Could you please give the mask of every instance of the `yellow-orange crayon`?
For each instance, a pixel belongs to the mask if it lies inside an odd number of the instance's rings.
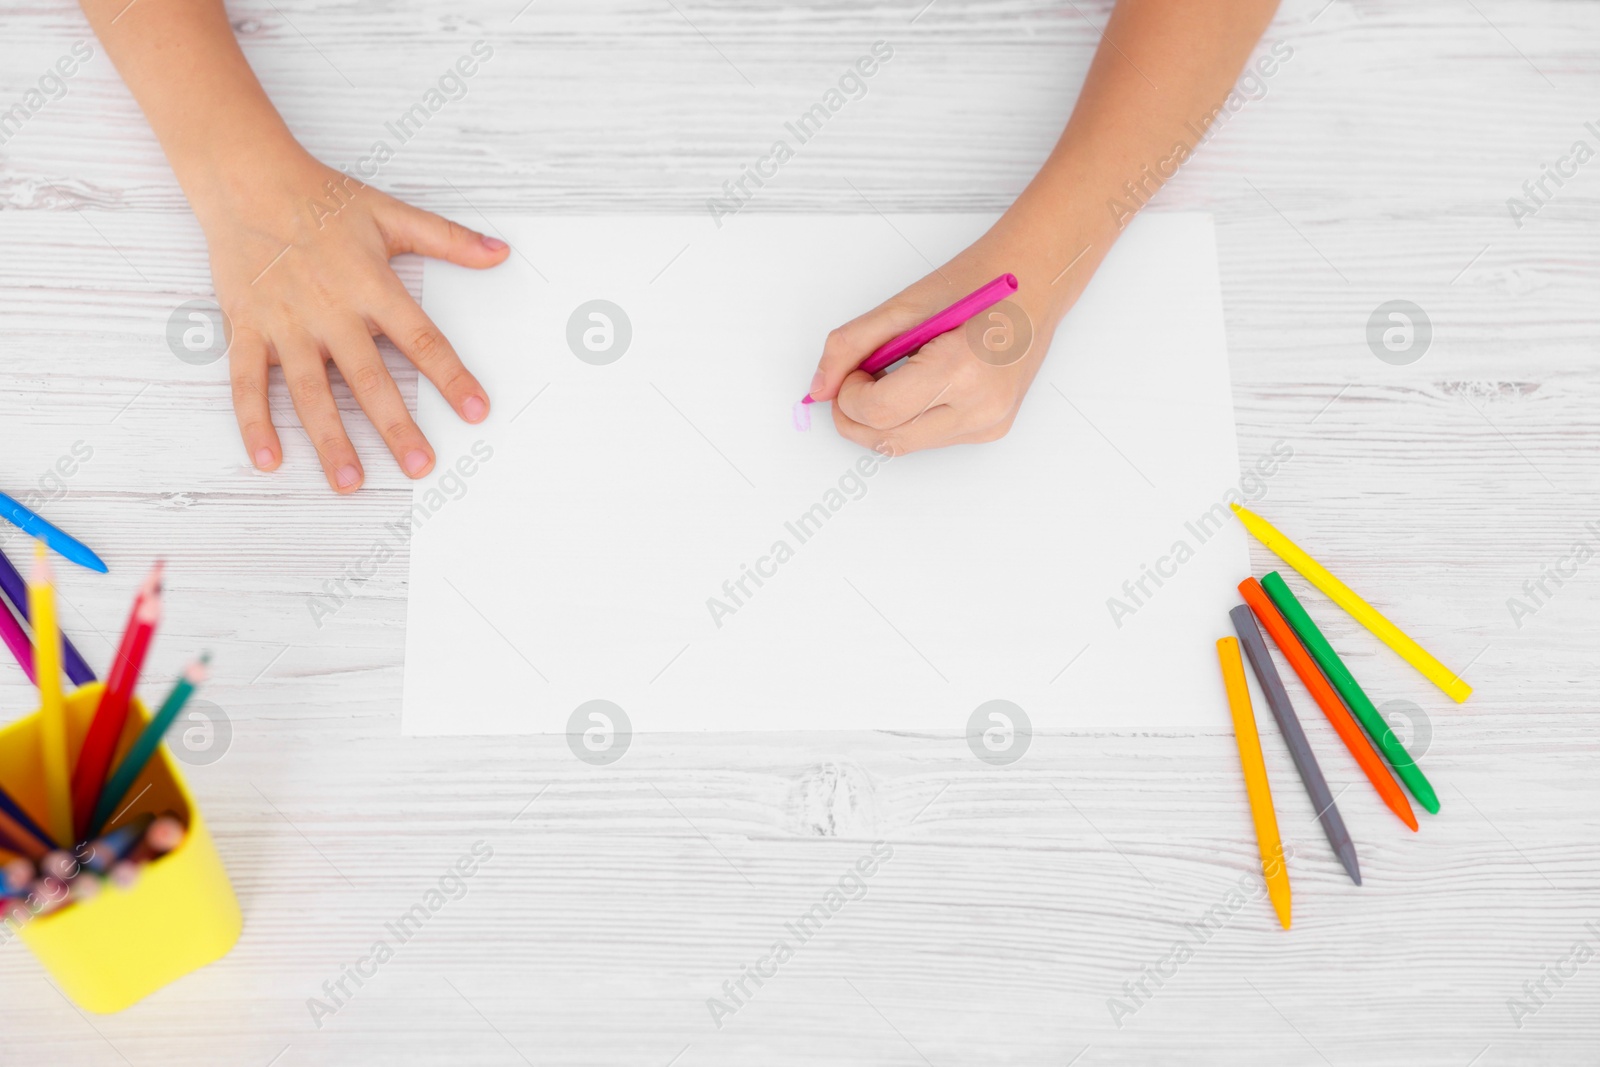
[[[1288,929],[1291,923],[1291,894],[1285,860],[1259,739],[1237,639],[1226,637],[1217,641],[1217,651],[1229,703],[1268,894],[1283,928]]]

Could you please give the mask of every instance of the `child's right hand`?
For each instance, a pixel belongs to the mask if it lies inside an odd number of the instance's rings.
[[[217,298],[231,328],[229,347],[233,402],[247,454],[260,470],[274,470],[283,456],[268,404],[268,368],[280,364],[297,416],[318,454],[329,485],[342,494],[356,491],[364,479],[362,462],[344,429],[331,389],[325,363],[333,362],[406,475],[418,479],[434,469],[434,452],[412,418],[374,343],[374,336],[384,334],[433,383],[460,417],[473,424],[487,417],[489,402],[485,391],[391,269],[391,257],[413,252],[478,269],[496,266],[508,256],[508,245],[395,199],[318,162],[296,147],[286,164],[281,153],[257,166],[235,164],[192,199],[207,237]]]

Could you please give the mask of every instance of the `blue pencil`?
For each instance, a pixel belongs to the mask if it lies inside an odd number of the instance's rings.
[[[108,568],[93,551],[83,544],[57,528],[10,496],[0,492],[0,519],[4,519],[30,535],[42,541],[50,548],[68,560],[100,573],[106,573]]]
[[[24,622],[28,621],[28,599],[25,580],[0,550],[0,591],[16,610]],[[97,680],[95,673],[63,632],[63,663],[66,673],[75,686],[87,685]],[[4,610],[4,605],[0,603],[0,610]]]

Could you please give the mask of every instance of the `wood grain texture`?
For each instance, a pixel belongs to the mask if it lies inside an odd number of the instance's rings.
[[[52,495],[50,514],[103,551],[114,576],[65,575],[63,619],[93,662],[107,660],[136,577],[158,552],[170,558],[169,617],[150,670],[170,673],[199,645],[216,649],[219,679],[208,691],[234,729],[226,757],[191,773],[248,916],[244,939],[227,959],[115,1018],[85,1018],[57,994],[20,944],[0,948],[0,1063],[164,1064],[1021,1064],[1595,1064],[1600,1055],[1600,962],[1586,962],[1519,1028],[1507,1004],[1581,941],[1599,950],[1600,792],[1596,787],[1600,564],[1589,564],[1519,627],[1505,605],[1600,518],[1600,163],[1591,163],[1519,229],[1504,204],[1600,117],[1600,4],[1545,0],[1287,3],[1268,35],[1295,52],[1159,199],[1216,213],[1242,460],[1291,445],[1262,507],[1478,687],[1456,707],[1316,595],[1310,605],[1373,693],[1416,703],[1432,728],[1425,761],[1444,808],[1412,836],[1381,806],[1320,716],[1305,721],[1360,848],[1365,886],[1343,879],[1273,731],[1265,743],[1296,890],[1291,934],[1256,900],[1201,943],[1190,925],[1260,877],[1224,708],[1176,736],[1042,736],[1013,768],[983,766],[951,735],[642,736],[613,768],[581,765],[558,738],[398,738],[407,560],[396,556],[319,628],[307,602],[408,505],[406,481],[381,461],[356,499],[328,495],[303,434],[285,432],[288,463],[276,477],[252,473],[235,438],[224,369],[179,363],[162,338],[172,308],[210,291],[203,241],[148,130],[102,53],[0,150],[0,454],[10,492],[52,488],[46,472],[79,441],[94,452]],[[893,42],[896,56],[748,211],[999,210],[1027,179],[1071,106],[1109,8],[1103,0],[770,5],[749,2],[373,3],[247,0],[229,6],[248,56],[302,140],[328,162],[349,163],[475,39],[496,49],[469,89],[400,151],[380,185],[481,227],[512,211],[696,212],[876,39]],[[319,1029],[306,1006],[479,839],[495,851],[481,871]],[[718,1030],[706,1007],[878,839],[894,857]],[[88,28],[72,4],[7,1],[0,9],[0,103],[9,106]],[[1364,341],[1368,314],[1395,297],[1417,301],[1434,322],[1433,349],[1408,368],[1379,363]],[[1118,1027],[1107,1006],[1185,937],[1193,955]],[[0,672],[0,718],[22,713],[31,693],[12,670]],[[380,445],[345,395],[340,399],[364,455]],[[388,353],[408,398],[416,377]]]

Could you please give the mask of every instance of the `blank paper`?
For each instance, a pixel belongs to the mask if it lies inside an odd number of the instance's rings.
[[[1034,729],[1197,730],[1225,723],[1214,645],[1249,567],[1243,532],[1225,512],[1240,480],[1213,231],[1209,215],[1148,214],[1130,225],[1060,329],[1010,435],[997,443],[949,448],[886,461],[836,436],[827,405],[816,405],[810,432],[796,430],[792,405],[806,391],[828,330],[875,305],[966,246],[993,221],[989,215],[736,216],[717,229],[702,216],[524,217],[495,220],[516,251],[504,266],[484,273],[428,261],[423,304],[489,391],[494,411],[481,426],[463,424],[424,381],[418,420],[438,452],[439,471],[415,487],[403,718],[405,734],[561,733],[576,706],[600,698],[624,708],[635,731],[879,729],[959,734],[978,705],[1000,698],[1023,708]]]

